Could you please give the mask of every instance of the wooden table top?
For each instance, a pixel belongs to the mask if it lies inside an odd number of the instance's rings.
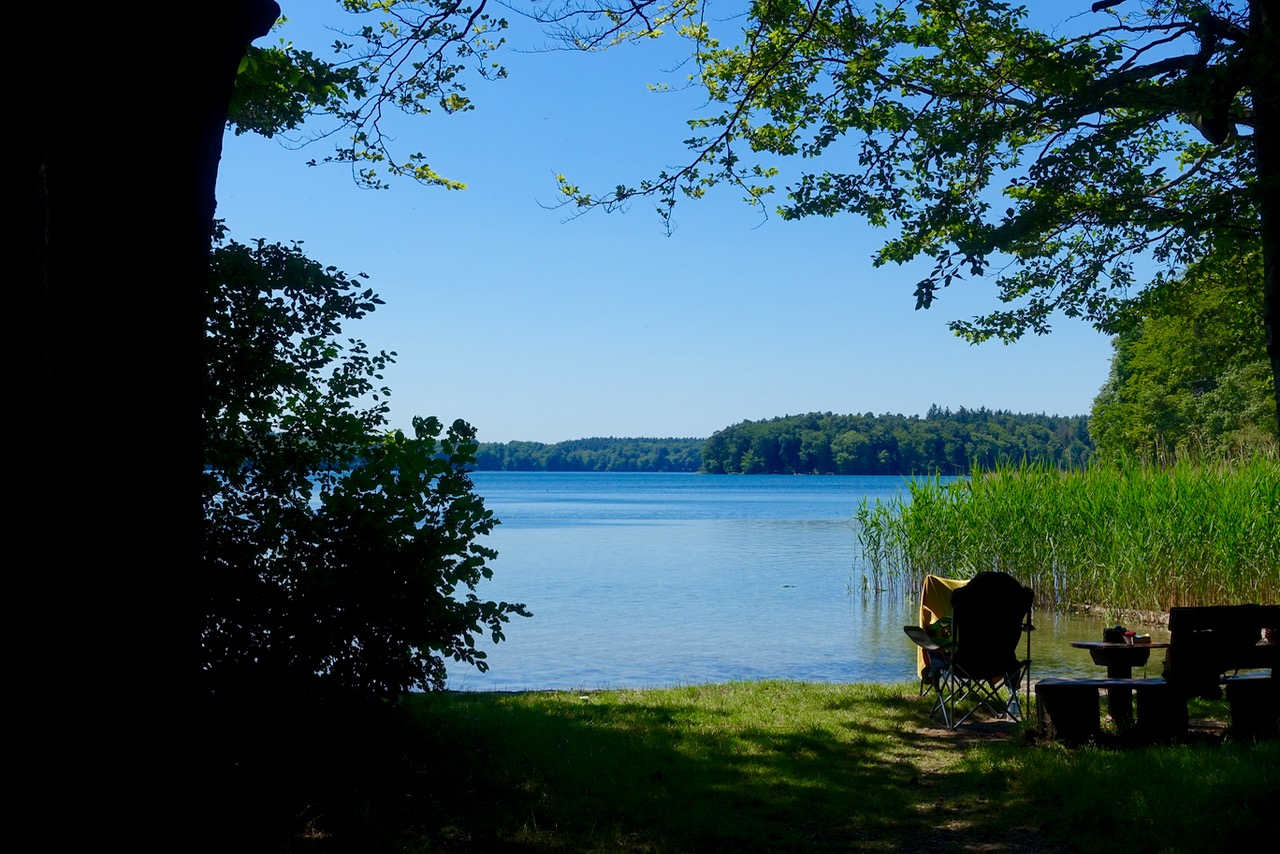
[[[1094,649],[1111,650],[1134,649],[1141,650],[1145,649],[1168,648],[1171,644],[1166,641],[1156,641],[1132,644],[1096,641],[1073,641],[1070,645],[1075,648],[1094,650]]]

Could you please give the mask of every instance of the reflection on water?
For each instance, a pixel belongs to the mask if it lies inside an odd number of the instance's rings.
[[[915,621],[918,603],[891,597],[864,597],[854,570],[858,543],[850,520],[863,497],[886,498],[906,492],[901,478],[479,473],[473,476],[478,491],[502,522],[487,543],[499,551],[494,578],[479,590],[484,598],[526,602],[535,617],[514,620],[502,645],[480,644],[490,654],[489,674],[454,664],[449,687],[476,690],[577,689],[663,686],[772,678],[833,682],[895,682],[914,679],[914,649],[901,627]],[[1070,640],[1101,639],[1102,619],[1038,614],[1032,639],[1033,673],[1100,675],[1086,652],[1069,648]],[[1161,657],[1156,653],[1147,669],[1158,674]],[[1158,628],[1132,625],[1161,638]]]

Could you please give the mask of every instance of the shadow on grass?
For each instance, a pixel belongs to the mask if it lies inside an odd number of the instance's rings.
[[[1182,775],[1206,774],[1218,786],[1239,757],[1224,761],[1220,748],[1203,757],[1173,748],[1121,753],[1028,745],[1008,724],[982,724],[953,733],[928,722],[928,700],[916,697],[914,688],[770,682],[632,692],[501,694],[443,693],[415,697],[394,721],[329,744],[317,742],[305,773],[267,774],[293,791],[266,792],[277,815],[251,829],[277,850],[492,850],[719,851],[780,850],[1007,851],[1086,850],[1072,822],[1100,823],[1125,850],[1194,850],[1177,843],[1155,845],[1160,835],[1132,816],[1133,800],[1122,797],[1125,776],[1176,760]],[[1253,828],[1254,793],[1235,814],[1238,828]],[[1182,780],[1177,788],[1192,799],[1205,796],[1208,786]],[[1145,838],[1124,830],[1125,825],[1145,831]]]
[[[893,719],[841,737],[794,709],[790,690],[759,688],[756,701],[764,705],[749,715],[708,704],[705,695],[717,689],[692,689],[647,697],[644,703],[605,702],[597,695],[530,697],[492,705],[487,698],[454,697],[453,709],[465,712],[469,727],[456,726],[472,744],[493,750],[495,732],[500,732],[501,776],[488,781],[507,808],[496,815],[449,808],[449,830],[461,840],[490,846],[495,843],[574,848],[684,850],[797,848],[871,842],[904,817],[904,802],[893,793],[907,789],[916,771],[885,748],[884,735],[894,728]]]

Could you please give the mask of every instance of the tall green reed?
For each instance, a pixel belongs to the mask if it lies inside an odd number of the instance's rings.
[[[1182,461],[1160,467],[1125,460],[1069,473],[1031,463],[973,472],[969,478],[945,484],[938,478],[911,482],[908,499],[862,504],[856,517],[862,551],[862,585],[865,591],[917,592],[925,574],[965,578],[983,570],[1004,570],[1033,587],[1041,607],[1096,605],[1111,609],[1160,611],[1179,605],[1280,601],[1280,458],[1258,455],[1246,460],[1213,465]]]

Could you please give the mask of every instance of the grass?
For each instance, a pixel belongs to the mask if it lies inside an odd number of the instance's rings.
[[[1169,747],[1070,750],[1030,740],[1026,731],[990,723],[952,733],[933,726],[915,686],[830,685],[774,681],[636,691],[434,694],[413,696],[395,721],[364,728],[349,740],[315,742],[284,775],[260,762],[239,772],[272,802],[226,841],[228,850],[328,851],[619,851],[652,852],[831,850],[892,851],[1219,851],[1266,838],[1280,784],[1280,742],[1246,744],[1220,740]]]
[[[1124,463],[1068,472],[1037,466],[1007,467],[948,484],[925,480],[912,483],[910,501],[864,505],[857,516],[865,563],[864,588],[915,594],[925,574],[965,578],[988,568],[1008,572],[1034,588],[1040,607],[1102,606],[1111,611],[1165,611],[1171,606],[1280,601],[1280,459],[1258,456],[1229,464],[1202,465],[1184,461],[1161,467]]]

